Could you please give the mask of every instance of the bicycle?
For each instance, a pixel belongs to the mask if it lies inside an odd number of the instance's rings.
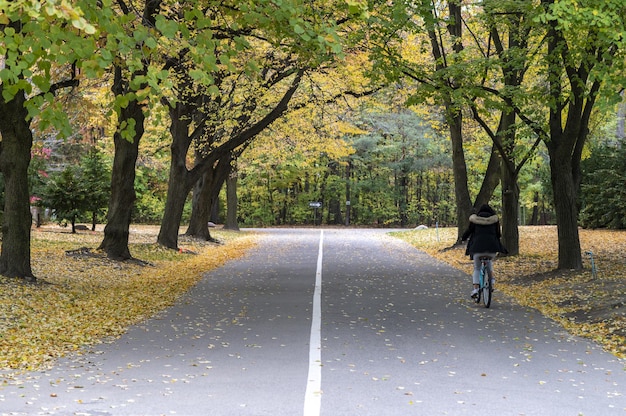
[[[475,298],[475,303],[480,303],[481,299],[486,308],[490,307],[492,299],[493,287],[493,283],[491,278],[489,277],[487,269],[492,259],[487,256],[481,256],[480,259],[481,263],[479,279],[479,289],[476,297]]]

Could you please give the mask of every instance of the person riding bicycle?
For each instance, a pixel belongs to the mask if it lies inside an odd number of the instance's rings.
[[[470,256],[473,261],[474,266],[473,277],[473,289],[471,293],[472,298],[478,297],[481,261],[480,257],[489,257],[491,261],[489,261],[487,270],[489,276],[495,284],[492,261],[498,253],[507,253],[507,251],[500,241],[501,233],[499,219],[494,210],[487,204],[483,204],[476,214],[472,214],[469,218],[470,223],[469,227],[462,236],[462,241],[469,239],[465,254]]]

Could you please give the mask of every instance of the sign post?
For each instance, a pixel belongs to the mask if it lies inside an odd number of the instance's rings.
[[[314,208],[314,213],[313,224],[316,225],[317,225],[317,211],[321,206],[322,208],[322,203],[320,202],[310,202],[309,205],[309,207]]]

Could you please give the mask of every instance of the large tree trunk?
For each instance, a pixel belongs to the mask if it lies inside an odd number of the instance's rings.
[[[237,184],[238,178],[236,166],[233,166],[231,172],[226,180],[226,190],[227,208],[226,219],[224,228],[230,230],[239,231],[238,220],[237,221],[238,213],[238,205]]]
[[[472,212],[472,208],[468,185],[467,174],[467,170],[463,146],[462,124],[463,118],[455,103],[451,101],[451,96],[446,96],[446,111],[450,121],[450,130],[452,145],[453,170],[455,183],[455,196],[457,207],[457,243],[461,241],[462,235],[469,225],[469,217]],[[452,48],[456,54],[463,52],[462,35],[462,12],[460,2],[449,2],[448,4],[450,19],[448,30],[451,36],[453,43]],[[455,78],[450,78],[450,85],[455,86],[457,82]]]
[[[202,240],[211,241],[210,231],[208,226],[211,216],[211,212],[213,207],[211,199],[211,188],[210,184],[214,173],[212,169],[208,169],[196,183],[193,188],[192,210],[188,227],[185,234]]]
[[[129,239],[129,231],[134,204],[136,197],[134,185],[135,177],[135,167],[138,155],[139,143],[144,131],[145,116],[143,112],[143,106],[134,100],[129,102],[127,107],[121,109],[118,122],[118,126],[134,124],[134,130],[131,142],[121,135],[120,129],[115,130],[114,139],[115,152],[111,177],[111,194],[103,240],[98,248],[107,253],[108,258],[123,260],[132,258],[128,245]],[[124,90],[121,67],[116,70],[113,92],[117,95],[122,95]]]
[[[513,154],[515,147],[516,131],[515,127],[516,115],[512,112],[503,112],[498,129],[497,137],[502,145],[503,152],[501,184],[502,200],[502,242],[507,249],[509,255],[519,255],[519,231],[518,227],[519,205],[519,196],[520,192],[517,180],[518,175]]]
[[[162,246],[172,249],[178,249],[178,236],[185,202],[191,188],[185,184],[185,178],[174,166],[172,162],[170,173],[166,204],[157,241]]]
[[[550,158],[551,180],[553,191],[558,233],[558,269],[582,269],[582,256],[578,228],[578,188],[580,177],[580,160],[583,146],[587,136],[587,128],[596,93],[599,86],[598,82],[587,92],[586,87],[586,79],[581,79],[579,75],[589,74],[591,67],[585,66],[585,71],[576,71],[571,62],[561,62],[556,58],[562,56],[563,48],[566,43],[562,33],[558,30],[555,22],[550,22],[548,33],[548,54],[549,58],[550,94],[556,105],[550,107],[549,126],[550,134],[546,144]],[[565,95],[562,83],[564,79],[568,80],[571,91]],[[569,78],[561,77],[564,71]],[[564,114],[566,119],[563,123]]]
[[[170,131],[172,136],[170,169],[168,187],[167,198],[157,242],[166,247],[172,249],[178,249],[178,237],[185,201],[195,181],[186,166],[187,155],[192,140],[189,135],[189,107],[179,101],[170,111],[171,122]]]
[[[572,165],[569,157],[559,157],[554,149],[550,154],[551,180],[553,191],[558,233],[558,269],[573,269],[577,270],[582,269],[582,256],[581,252],[578,228],[577,187],[572,172]]]
[[[502,243],[507,249],[509,255],[519,255],[519,231],[518,226],[519,214],[519,196],[520,192],[517,180],[517,175],[515,171],[510,169],[510,165],[503,163],[502,168],[502,215],[501,219],[502,231]]]
[[[7,102],[0,98],[0,133],[2,137],[0,152],[0,166],[5,182],[5,200],[2,230],[2,250],[0,256],[0,274],[10,277],[18,277],[31,281],[35,281],[30,262],[30,233],[32,222],[29,204],[28,167],[30,163],[30,155],[32,143],[32,134],[28,121],[28,113],[25,107],[26,99],[24,93],[20,91],[11,101]],[[0,97],[3,88],[0,84]]]
[[[126,107],[120,110],[118,118],[118,127],[114,135],[115,152],[111,180],[111,194],[103,240],[98,248],[104,250],[110,258],[123,260],[132,258],[128,245],[129,237],[129,231],[136,195],[134,185],[136,163],[139,150],[139,143],[144,131],[145,116],[143,112],[144,106],[132,99]],[[130,85],[132,76],[147,73],[146,67],[127,78],[123,75],[124,69],[120,64],[115,67],[113,87],[111,89],[116,96],[122,96],[133,91]],[[161,0],[150,0],[145,2],[142,19],[142,24],[155,26],[155,17],[160,7]],[[134,130],[130,141],[121,135],[121,126],[133,126]]]
[[[205,172],[201,180],[196,182],[192,203],[192,212],[188,229],[185,234],[191,236],[209,241],[213,241],[208,227],[208,223],[211,217],[212,210],[219,196],[220,191],[231,171],[232,152],[229,153],[220,159],[217,164]]]

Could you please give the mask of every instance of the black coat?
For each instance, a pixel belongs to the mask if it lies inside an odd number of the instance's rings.
[[[477,213],[470,216],[470,223],[469,227],[462,236],[463,241],[469,238],[466,250],[466,254],[471,256],[475,253],[484,253],[488,252],[495,253],[507,253],[506,248],[502,245],[500,240],[501,236],[500,226],[498,216],[490,209],[488,210],[482,210]]]

